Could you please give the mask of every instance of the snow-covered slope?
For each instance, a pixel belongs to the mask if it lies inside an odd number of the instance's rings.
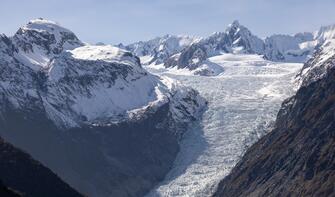
[[[334,65],[335,59],[335,39],[329,39],[324,42],[317,50],[314,55],[312,59],[305,63],[302,69],[299,74],[298,73],[297,79],[300,85],[305,86],[306,86],[315,81],[321,78],[326,74],[329,67]]]
[[[303,62],[307,60],[312,54],[316,43],[313,39],[313,34],[309,33],[301,33],[293,36],[289,35],[274,35],[269,37],[265,39],[265,53],[264,57],[269,60],[287,62]]]
[[[320,41],[321,42],[327,41],[327,40],[331,39],[335,39],[335,25],[330,25],[328,26],[323,26],[315,33],[314,38]]]
[[[143,64],[159,64],[163,63],[171,56],[179,52],[186,47],[197,41],[199,38],[194,37],[190,36],[184,36],[165,35],[165,36],[156,38],[148,41],[142,41],[125,46],[124,48],[132,52],[136,55],[140,57]]]
[[[269,60],[287,62],[299,62],[303,63],[310,59],[317,50],[321,46],[335,38],[335,25],[331,25],[329,26],[325,26],[321,27],[318,31],[313,34],[311,33],[299,33],[293,36],[287,35],[274,35],[269,37],[265,39],[266,48],[264,57]]]
[[[173,161],[179,147],[178,140],[190,123],[197,119],[204,106],[205,102],[196,91],[166,77],[160,77],[150,74],[141,66],[139,58],[128,51],[108,45],[98,46],[84,45],[73,33],[54,22],[42,19],[36,19],[19,29],[13,37],[9,38],[4,35],[0,35],[0,100],[1,106],[0,133],[5,139],[28,152],[49,167],[76,189],[90,196],[125,196],[130,193],[138,195],[144,193],[156,182],[164,176]],[[150,173],[148,168],[155,168],[154,172]],[[91,157],[99,158],[91,162]],[[130,140],[136,135],[136,140]],[[125,184],[116,184],[123,181]],[[126,181],[135,182],[131,184]],[[164,151],[165,156],[161,157]]]
[[[329,67],[333,64],[335,57],[335,25],[328,26],[324,26],[319,29],[319,31],[315,32],[314,37],[315,46],[314,51],[313,57],[306,62],[300,72],[297,76],[297,80],[300,85],[306,86],[315,81],[321,78],[326,74]]]
[[[49,80],[47,84],[48,88],[48,94],[46,97],[47,106],[53,106],[52,109],[59,109],[60,112],[68,118],[65,119],[71,119],[77,122],[81,120],[90,122],[102,120],[106,121],[109,119],[115,121],[127,115],[132,110],[142,108],[148,105],[162,104],[168,101],[167,97],[170,90],[156,77],[147,73],[141,66],[137,57],[128,52],[109,46],[84,46],[64,54],[50,63],[50,68],[47,74]],[[68,103],[68,106],[62,108],[63,103]]]

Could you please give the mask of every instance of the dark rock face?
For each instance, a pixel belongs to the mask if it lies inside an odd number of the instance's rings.
[[[181,52],[180,55],[173,56],[169,59],[168,59],[164,65],[166,67],[174,67],[176,64],[179,69],[187,68],[191,70],[197,69],[199,65],[200,65],[207,59],[207,55],[206,50],[205,48],[198,44],[193,44]]]
[[[0,191],[0,196],[24,196],[39,197],[52,196],[56,197],[63,196],[67,196],[78,197],[82,195],[77,192],[73,189],[67,184],[63,182],[60,178],[51,171],[25,153],[0,139],[0,176],[2,181]]]
[[[21,149],[28,150],[36,158],[52,169],[58,174],[62,174],[62,178],[83,193],[95,196],[142,196],[147,192],[158,182],[162,180],[171,167],[175,157],[179,150],[178,139],[177,135],[173,131],[173,122],[170,118],[169,105],[167,104],[155,112],[149,113],[144,117],[138,120],[131,122],[126,122],[114,125],[89,126],[80,128],[75,128],[65,131],[60,131],[42,112],[32,111],[16,111],[8,107],[5,111],[6,116],[1,118],[0,125],[0,132],[13,143],[18,145]],[[87,182],[95,182],[99,185],[108,183],[109,187],[101,187],[97,193],[92,194],[92,185],[87,184]],[[106,175],[100,177],[99,173],[108,174],[109,180],[105,180]],[[78,173],[82,179],[78,181],[78,176],[72,176]],[[53,154],[44,154],[48,152]],[[98,150],[96,146],[100,147]]]
[[[18,193],[14,191],[6,186],[1,182],[0,183],[0,196],[5,197],[19,197],[22,196]]]
[[[274,130],[264,137],[250,148],[242,159],[233,170],[219,185],[217,191],[213,196],[227,196],[231,197],[238,196],[335,196],[335,85],[335,74],[334,61],[330,67],[329,64],[323,77],[307,85],[300,88],[295,96],[285,101],[278,115]]]

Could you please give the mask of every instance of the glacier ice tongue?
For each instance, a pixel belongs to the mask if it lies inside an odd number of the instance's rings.
[[[276,63],[264,60],[259,57],[247,55],[224,55],[211,58],[212,61],[223,66],[225,70],[224,74],[214,77],[193,76],[167,73],[165,73],[150,67],[150,71],[162,75],[167,75],[172,78],[178,79],[183,83],[199,91],[202,96],[209,102],[208,109],[204,114],[199,124],[195,124],[186,134],[181,143],[181,150],[177,158],[171,171],[161,183],[147,195],[148,197],[159,196],[176,196],[180,197],[199,196],[210,196],[219,180],[226,176],[239,159],[246,147],[254,142],[265,133],[275,119],[276,115],[283,100],[294,93],[294,87],[293,78],[303,64],[285,63]]]

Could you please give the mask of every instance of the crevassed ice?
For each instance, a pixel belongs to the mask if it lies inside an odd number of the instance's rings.
[[[225,72],[219,76],[213,77],[206,77],[175,74],[168,74],[161,69],[157,70],[150,66],[150,71],[161,75],[166,75],[179,80],[186,85],[190,86],[198,90],[202,96],[206,98],[209,103],[208,110],[204,113],[201,121],[195,124],[186,134],[181,143],[181,150],[177,158],[171,171],[161,183],[147,195],[148,197],[165,196],[191,197],[198,196],[210,196],[221,179],[228,174],[243,153],[246,147],[257,140],[274,120],[283,100],[294,93],[293,77],[302,66],[302,64],[275,63],[263,60],[254,56],[240,55],[233,57],[230,55],[221,55],[210,60],[224,67]]]

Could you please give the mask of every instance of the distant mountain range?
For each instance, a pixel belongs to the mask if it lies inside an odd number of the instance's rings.
[[[168,35],[163,37],[159,37],[152,40],[139,42],[125,46],[120,46],[132,52],[141,58],[143,64],[150,64],[155,65],[164,64],[164,67],[169,68],[176,67],[180,69],[186,68],[190,70],[199,70],[195,74],[205,75],[209,74],[211,75],[215,74],[215,67],[204,67],[204,64],[208,64],[208,58],[222,53],[245,54],[256,54],[261,55],[267,60],[283,62],[297,62],[301,63],[307,61],[322,44],[334,36],[335,32],[335,25],[322,27],[316,33],[300,33],[293,35],[273,35],[264,39],[261,39],[252,34],[250,30],[242,25],[237,21],[234,22],[228,26],[224,32],[217,32],[205,38],[197,38],[189,36],[176,36]]]

